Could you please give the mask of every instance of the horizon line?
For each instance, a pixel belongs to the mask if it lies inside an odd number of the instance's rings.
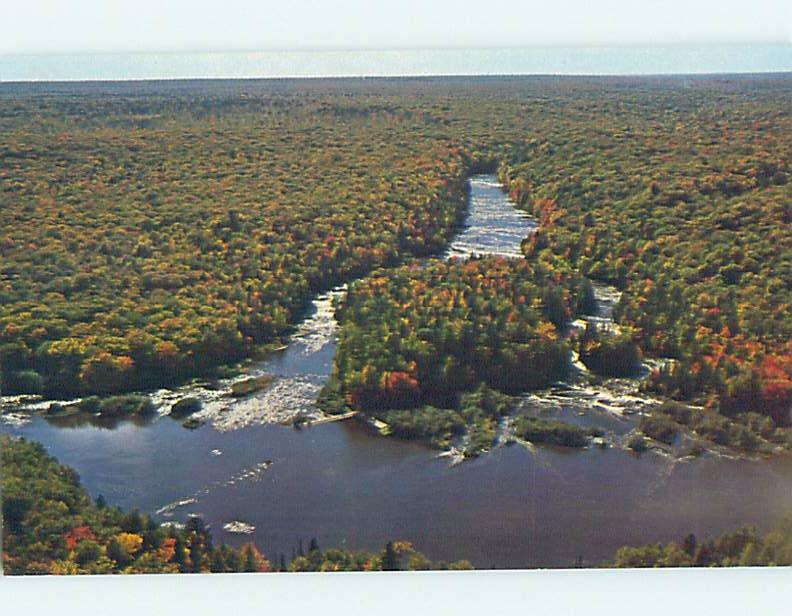
[[[100,55],[105,56],[128,55],[249,54],[271,53],[286,54],[353,53],[392,53],[426,51],[436,52],[449,51],[496,51],[546,49],[655,49],[682,48],[731,47],[741,46],[748,47],[792,46],[792,37],[785,39],[759,40],[754,39],[736,40],[644,42],[604,42],[600,41],[541,43],[534,44],[453,46],[399,46],[378,48],[333,46],[304,48],[246,48],[205,48],[159,49],[78,50],[6,51],[0,50],[0,57],[35,56],[89,56]]]
[[[778,77],[787,76],[792,78],[792,68],[780,70],[715,72],[710,71],[694,73],[685,72],[653,73],[510,73],[428,74],[326,75],[284,76],[242,76],[222,77],[218,76],[200,77],[149,77],[76,79],[32,79],[0,80],[0,86],[31,84],[60,84],[79,85],[125,83],[217,82],[238,81],[254,82],[259,81],[359,80],[440,79],[471,79],[560,78],[576,79],[595,78],[623,78],[627,79],[666,78],[678,79],[687,78],[749,77],[773,76]]]

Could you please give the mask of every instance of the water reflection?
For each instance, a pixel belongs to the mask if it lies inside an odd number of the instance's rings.
[[[85,427],[91,427],[109,430],[113,430],[119,427],[123,423],[128,423],[138,427],[143,427],[147,426],[153,422],[156,416],[146,416],[134,415],[126,417],[113,417],[100,415],[91,413],[71,412],[60,414],[46,414],[44,417],[47,422],[55,427],[63,429],[77,429]]]

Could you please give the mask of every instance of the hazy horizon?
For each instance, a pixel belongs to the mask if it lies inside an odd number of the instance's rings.
[[[555,75],[560,76],[627,76],[728,74],[751,73],[782,73],[792,71],[792,44],[597,46],[454,49],[292,51],[164,53],[147,52],[100,54],[24,54],[0,55],[0,82],[99,81],[206,79],[330,78],[356,77],[505,76]]]

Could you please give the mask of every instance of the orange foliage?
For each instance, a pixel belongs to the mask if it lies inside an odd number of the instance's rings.
[[[75,549],[80,542],[86,540],[96,541],[96,537],[91,528],[88,525],[84,526],[76,527],[63,535],[68,549],[71,550]]]
[[[399,371],[383,372],[384,389],[388,392],[416,392],[419,388],[419,384],[416,378],[405,372]]]
[[[158,557],[164,562],[170,562],[175,555],[175,551],[176,539],[172,537],[166,537],[162,542],[157,552]]]

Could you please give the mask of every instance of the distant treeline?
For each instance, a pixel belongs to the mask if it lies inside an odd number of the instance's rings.
[[[723,534],[713,540],[699,541],[695,535],[690,534],[678,542],[652,544],[640,547],[622,547],[616,552],[615,560],[607,565],[622,568],[675,567],[774,566],[792,566],[792,512],[782,519],[773,530],[766,534],[759,534],[755,528],[747,527]]]

